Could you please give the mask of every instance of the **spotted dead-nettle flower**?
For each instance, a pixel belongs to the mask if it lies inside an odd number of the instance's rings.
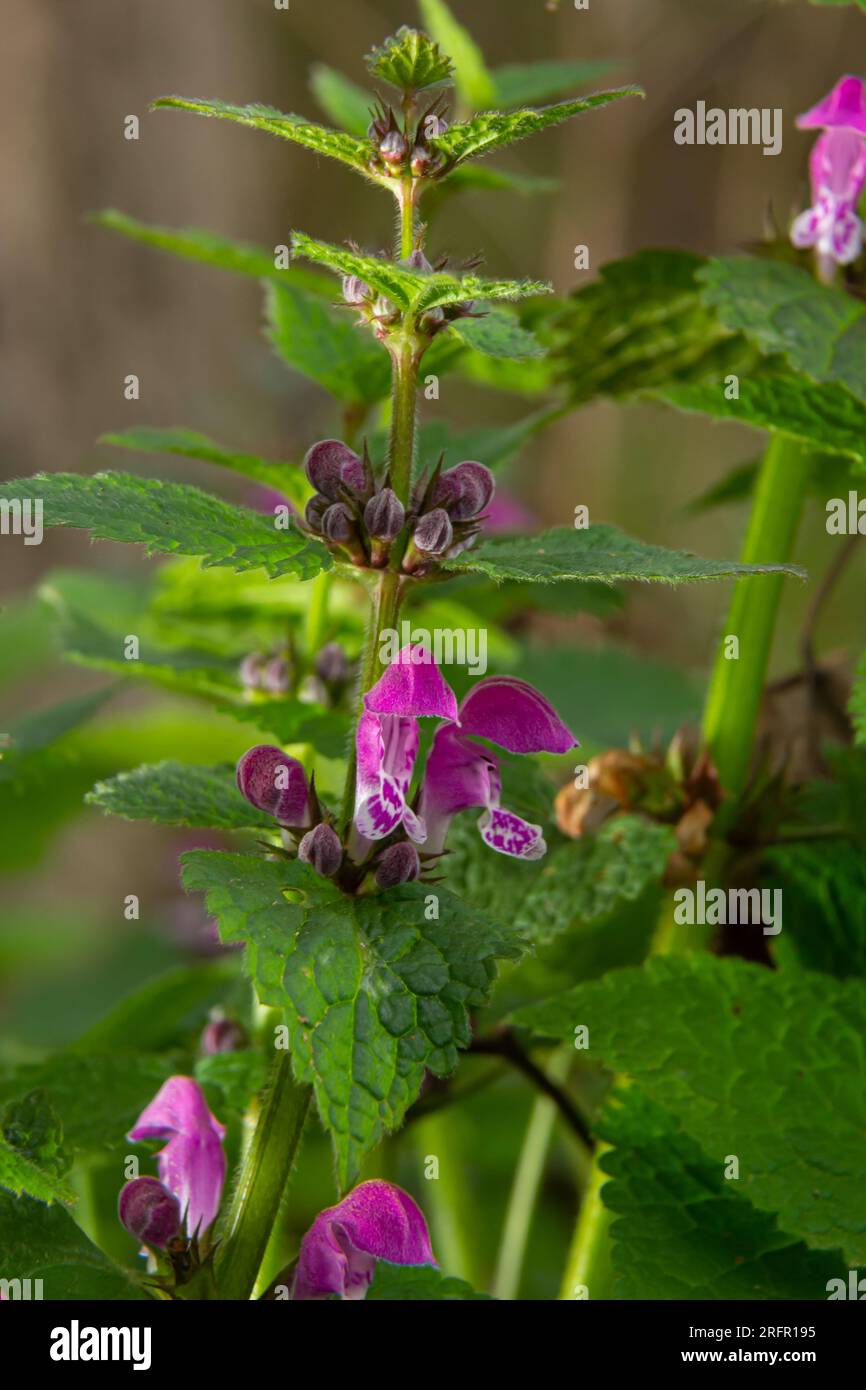
[[[223,1142],[226,1131],[209,1110],[202,1090],[193,1078],[179,1075],[169,1078],[139,1117],[127,1137],[133,1141],[156,1139],[168,1141],[157,1157],[160,1184],[179,1204],[188,1236],[200,1235],[213,1223],[218,1211],[226,1170]],[[148,1203],[135,1192],[126,1198],[128,1210],[144,1209]],[[161,1209],[153,1215],[161,1231],[170,1225],[168,1208]]]
[[[320,1300],[337,1297],[343,1300],[359,1300],[365,1297],[379,1259],[400,1265],[435,1264],[426,1221],[414,1200],[397,1186],[384,1181],[372,1180],[359,1184],[338,1204],[321,1212],[302,1240],[292,1292],[293,1300]]]
[[[811,206],[794,220],[790,233],[793,244],[799,248],[814,248],[822,278],[830,278],[835,266],[849,264],[859,256],[863,247],[863,225],[856,211],[866,180],[866,85],[860,78],[846,77],[839,81],[829,95],[797,120],[798,127],[805,129],[823,129],[811,152],[810,161]]]

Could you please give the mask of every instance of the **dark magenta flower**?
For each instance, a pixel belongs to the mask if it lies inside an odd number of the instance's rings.
[[[226,1130],[210,1112],[201,1089],[193,1078],[178,1075],[168,1079],[140,1116],[127,1136],[130,1140],[163,1139],[168,1141],[157,1157],[160,1183],[179,1202],[188,1235],[200,1234],[212,1224],[218,1211],[226,1170],[226,1160],[222,1145]]]
[[[365,493],[367,481],[367,470],[363,460],[343,442],[335,439],[327,439],[315,443],[306,454],[303,465],[308,479],[317,492],[334,501],[340,501],[344,490],[359,496]]]
[[[451,818],[463,809],[484,808],[477,826],[485,843],[500,853],[533,861],[547,852],[541,829],[500,806],[501,784],[498,759],[491,752],[474,742],[472,736],[482,737],[514,753],[566,753],[578,742],[547,700],[529,684],[516,678],[501,676],[480,680],[461,703],[457,721],[442,725],[436,732],[426,768],[418,811],[427,829],[426,852],[433,854],[442,853]]]
[[[379,1259],[400,1265],[436,1264],[424,1216],[412,1198],[398,1187],[385,1181],[373,1180],[359,1184],[340,1203],[320,1213],[302,1240],[292,1294],[294,1300],[320,1300],[335,1296],[346,1301],[364,1299]]]
[[[866,178],[866,140],[849,130],[834,128],[821,135],[813,147],[810,158],[810,174],[812,206],[794,220],[790,234],[792,243],[799,248],[814,248],[820,262],[847,265],[859,256],[863,245],[863,226],[856,209]]]
[[[796,124],[801,129],[845,130],[866,137],[866,84],[862,78],[846,74],[841,78],[824,98],[806,112],[797,117]]]
[[[292,827],[303,827],[310,824],[309,791],[305,770],[297,760],[287,755],[278,747],[269,745],[257,745],[247,751],[237,763],[236,778],[239,791],[253,806],[275,817],[281,824]]]
[[[177,1235],[183,1222],[179,1201],[156,1178],[144,1176],[128,1181],[120,1192],[118,1202],[118,1215],[121,1223],[141,1244],[158,1249],[164,1249]]]
[[[364,710],[356,731],[357,774],[355,811],[352,838],[352,858],[363,859],[371,841],[384,838],[402,824],[410,838],[421,844],[426,837],[425,827],[406,802],[419,744],[418,717],[457,718],[456,699],[429,653],[421,646],[409,646],[404,647],[364,698]]]

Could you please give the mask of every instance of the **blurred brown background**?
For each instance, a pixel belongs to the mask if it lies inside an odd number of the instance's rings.
[[[250,130],[175,112],[147,113],[149,100],[166,93],[260,102],[319,117],[307,80],[310,65],[320,59],[364,83],[363,54],[402,22],[418,22],[413,0],[292,0],[288,12],[256,0],[3,0],[0,63],[0,157],[3,190],[0,466],[8,477],[43,469],[89,470],[125,462],[95,442],[102,431],[134,424],[187,425],[236,448],[278,457],[295,455],[335,423],[323,393],[286,373],[261,335],[260,295],[254,282],[161,255],[85,222],[87,211],[112,206],[149,222],[203,227],[270,246],[287,241],[292,227],[338,242],[350,237],[372,247],[388,241],[392,213],[386,199],[337,166]],[[617,64],[598,86],[640,81],[648,98],[589,115],[516,148],[500,163],[561,179],[559,194],[527,201],[502,193],[464,195],[437,220],[433,249],[460,258],[482,247],[495,274],[549,276],[561,292],[574,285],[573,247],[589,244],[593,275],[604,262],[647,245],[670,244],[724,254],[760,234],[768,200],[783,224],[803,199],[809,139],[794,129],[794,116],[825,93],[843,70],[866,71],[866,19],[856,8],[816,8],[802,0],[592,0],[586,12],[564,0],[554,14],[539,0],[453,0],[453,9],[481,43],[491,65],[551,58],[612,59]],[[684,515],[684,504],[732,465],[761,451],[761,436],[652,408],[599,405],[561,422],[524,460],[524,497],[547,524],[569,519],[577,503],[643,537],[720,556],[736,554],[745,518],[740,506],[698,517]],[[616,632],[635,646],[701,673],[709,665],[729,590],[724,584],[672,591],[635,592]],[[89,818],[57,847],[52,889],[92,872],[94,896],[125,884],[126,861],[160,845],[159,832]],[[774,159],[753,147],[679,147],[673,141],[673,111],[703,98],[709,104],[784,108],[784,151]],[[47,532],[42,547],[0,546],[3,595],[20,595],[58,564],[129,565],[130,556],[77,533]],[[448,379],[438,408],[462,424],[492,422],[518,410],[513,401]],[[862,640],[862,563],[847,575],[821,634],[824,648]],[[807,590],[792,584],[787,590],[775,671],[791,663]],[[797,556],[820,573],[833,550],[813,502]],[[25,692],[38,703],[83,686],[74,669],[50,687]],[[162,467],[164,475],[204,480],[208,473],[176,460]],[[141,401],[123,401],[123,377],[133,371],[141,378]],[[141,117],[141,139],[124,139],[124,117]],[[18,884],[36,902],[46,887]]]

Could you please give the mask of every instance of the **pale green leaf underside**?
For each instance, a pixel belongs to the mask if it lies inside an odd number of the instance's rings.
[[[289,367],[316,382],[339,400],[348,404],[372,404],[385,398],[389,391],[391,375],[389,355],[369,332],[356,324],[350,311],[337,309],[295,287],[270,283],[266,286],[265,305],[268,338],[279,356]]]
[[[620,971],[518,1012],[517,1021],[548,1036],[571,1038],[577,1022],[589,1027],[590,1058],[628,1075],[651,1098],[672,1114],[682,1128],[717,1165],[732,1153],[740,1159],[739,1191],[758,1209],[777,1213],[781,1228],[816,1249],[841,1249],[854,1266],[866,1260],[866,1190],[863,1183],[863,1134],[866,1129],[866,983],[801,972],[775,972],[738,960],[696,956],[686,959],[655,959],[644,968]]]
[[[848,1275],[840,1255],[814,1251],[778,1229],[775,1217],[756,1209],[740,1192],[741,1182],[726,1179],[723,1164],[707,1157],[693,1140],[679,1130],[675,1120],[632,1086],[606,1108],[599,1126],[600,1135],[615,1147],[602,1158],[602,1168],[609,1177],[602,1190],[604,1205],[616,1213],[611,1228],[614,1295],[620,1299],[789,1300],[826,1298],[827,1280]]]
[[[152,103],[154,109],[181,109],[205,116],[224,119],[257,129],[301,145],[315,152],[336,159],[368,177],[369,143],[347,133],[328,129],[296,115],[283,113],[274,108],[261,104],[235,105],[218,100],[189,99],[179,96],[166,96]]]
[[[475,275],[457,276],[444,273],[424,273],[411,270],[384,259],[359,254],[349,249],[318,241],[296,231],[292,237],[293,253],[316,263],[325,265],[338,274],[356,276],[404,311],[416,315],[433,309],[471,300],[510,300],[532,295],[549,293],[552,288],[548,282],[495,280]]]
[[[239,572],[262,568],[272,577],[290,574],[306,580],[332,564],[323,546],[311,544],[298,530],[277,530],[269,517],[231,504],[194,487],[118,473],[100,473],[90,476],[60,473],[39,473],[28,479],[13,480],[0,485],[0,499],[42,499],[44,507],[44,525],[88,529],[96,539],[145,544],[148,553],[178,554],[199,556],[204,566],[225,566]]]
[[[432,140],[430,144],[452,164],[457,164],[464,160],[483,156],[495,149],[515,142],[587,111],[630,96],[644,96],[643,90],[635,86],[606,91],[537,109],[526,109],[509,112],[487,111],[451,126],[441,135]]]
[[[122,773],[96,784],[85,800],[105,813],[129,820],[144,820],[166,825],[229,830],[256,828],[272,832],[277,828],[274,819],[250,805],[241,795],[235,784],[234,769],[231,765],[208,767],[166,761],[155,765],[147,765]]]
[[[514,315],[506,310],[493,308],[484,312],[482,317],[457,319],[453,326],[459,337],[471,347],[490,356],[518,361],[544,356],[545,350],[534,335],[522,326]]]
[[[598,581],[608,583],[627,580],[671,583],[736,577],[744,574],[785,573],[803,577],[803,571],[792,565],[744,565],[737,562],[706,559],[637,540],[609,525],[594,525],[584,529],[558,527],[536,536],[492,538],[447,562],[446,568],[455,572],[475,571],[484,573],[497,580],[507,579],[549,583],[567,579]]]
[[[280,493],[297,505],[303,505],[311,490],[302,471],[296,463],[269,461],[258,456],[229,450],[200,433],[183,427],[169,428],[133,427],[126,430],[107,433],[100,438],[100,443],[145,453],[162,453],[203,460],[236,472]]]
[[[299,862],[268,862],[249,856],[195,850],[183,856],[185,887],[205,891],[208,911],[217,917],[223,942],[246,941],[247,963],[261,1001],[285,1010],[290,1030],[293,1064],[299,1080],[313,1083],[321,1117],[332,1136],[341,1188],[353,1181],[363,1157],[385,1133],[395,1129],[417,1094],[426,1068],[443,1077],[456,1066],[458,1050],[469,1042],[468,1010],[484,1002],[495,971],[494,960],[519,954],[515,938],[439,888],[439,920],[425,920],[426,886],[408,884],[380,896],[351,899]]]

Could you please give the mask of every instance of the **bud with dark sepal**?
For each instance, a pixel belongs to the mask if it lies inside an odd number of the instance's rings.
[[[420,872],[420,861],[418,853],[414,846],[408,841],[402,841],[387,848],[376,860],[375,881],[380,889],[387,889],[416,879]]]
[[[303,765],[276,746],[258,744],[247,751],[237,763],[236,779],[239,791],[251,805],[273,816],[281,824],[292,827],[304,827],[310,824],[309,786]]]
[[[413,542],[418,551],[425,555],[436,556],[444,554],[453,542],[453,526],[447,511],[439,506],[426,513],[418,519],[413,535]]]
[[[385,486],[367,502],[364,513],[364,524],[372,543],[372,562],[374,566],[381,567],[387,563],[390,544],[402,532],[405,522],[405,507],[390,486]]]
[[[478,461],[464,461],[441,473],[433,492],[433,505],[446,509],[453,521],[460,522],[473,520],[488,506],[495,492],[495,481],[489,469]]]
[[[243,1028],[234,1020],[223,1017],[217,1014],[209,1019],[202,1032],[199,1044],[199,1049],[202,1056],[208,1056],[220,1053],[238,1051],[245,1047],[247,1038]]]
[[[182,1215],[179,1201],[156,1178],[144,1176],[128,1181],[121,1190],[118,1200],[118,1216],[122,1225],[141,1243],[152,1248],[163,1249],[177,1236],[181,1227]]]
[[[308,864],[319,874],[326,877],[333,877],[339,870],[343,856],[343,848],[338,836],[331,826],[322,821],[302,838],[298,848],[298,857],[301,862]]]
[[[306,503],[304,516],[307,527],[316,535],[322,535],[322,523],[324,515],[331,503],[331,499],[320,493],[315,493]]]
[[[349,507],[344,502],[336,502],[329,507],[323,518],[323,534],[330,543],[343,545],[350,541],[355,531],[355,519]]]
[[[367,480],[366,470],[362,458],[341,441],[334,439],[325,439],[313,444],[304,458],[304,468],[308,479],[317,492],[323,494],[333,502],[340,500],[346,491],[363,497]]]
[[[378,145],[378,153],[380,157],[391,170],[396,172],[404,167],[408,150],[407,140],[400,130],[395,128],[388,131],[380,141]]]

